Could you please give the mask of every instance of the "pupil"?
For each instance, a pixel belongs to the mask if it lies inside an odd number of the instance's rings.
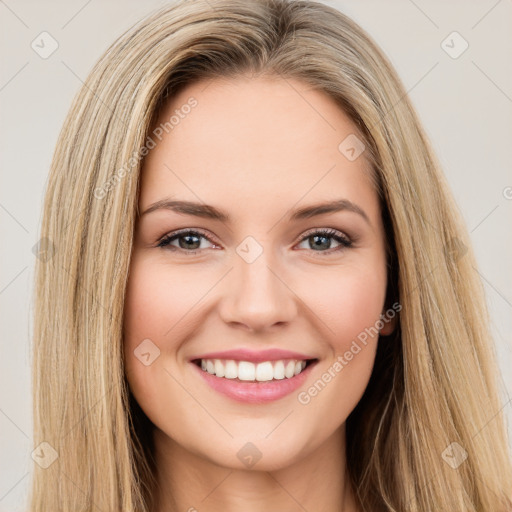
[[[316,243],[317,238],[318,239],[322,239],[328,241],[329,239],[330,238],[322,235],[315,235],[311,237],[310,238],[310,239],[314,239],[313,246],[318,248],[319,247],[323,246],[321,245],[327,246],[324,248],[329,248],[330,243],[328,242],[324,244],[320,243],[321,244]]]
[[[198,237],[194,235],[185,235],[180,238],[180,246],[181,248],[190,249],[196,249],[200,246],[200,242],[190,242],[190,239],[198,239]],[[198,246],[196,247],[189,247],[191,246],[186,244],[188,243],[195,244]],[[181,240],[184,240],[185,238],[186,242],[182,244]]]

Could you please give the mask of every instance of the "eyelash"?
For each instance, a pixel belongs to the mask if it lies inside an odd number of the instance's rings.
[[[326,229],[320,229],[306,233],[298,243],[300,244],[312,236],[322,236],[328,238],[332,238],[341,245],[333,250],[321,251],[313,251],[318,253],[322,256],[331,254],[349,248],[353,245],[353,241],[345,236],[340,236],[338,231],[330,228]],[[157,246],[158,247],[173,251],[178,251],[188,255],[193,255],[203,250],[203,249],[188,250],[168,245],[173,241],[184,235],[192,235],[205,238],[210,242],[216,244],[204,232],[197,230],[186,229],[170,233],[163,237],[159,242]]]

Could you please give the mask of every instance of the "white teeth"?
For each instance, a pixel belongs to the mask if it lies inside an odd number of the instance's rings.
[[[283,361],[277,361],[274,366],[274,379],[276,379],[280,380],[285,378],[285,367]]]
[[[251,381],[255,380],[255,367],[254,363],[245,361],[240,361],[238,365],[238,379],[246,381]]]
[[[258,364],[256,368],[256,380],[261,381],[268,381],[272,380],[274,376],[273,367],[271,362],[264,362]]]
[[[214,367],[216,376],[220,377],[224,377],[225,375],[225,371],[224,366],[220,360],[216,359],[214,362]]]
[[[256,364],[248,361],[222,360],[219,359],[209,360],[202,359],[200,364],[202,370],[219,377],[223,377],[229,379],[238,379],[242,381],[253,381],[264,382],[274,380],[281,380],[285,378],[291,378],[303,371],[306,366],[306,360],[289,360],[267,361]]]
[[[234,379],[238,377],[238,367],[234,360],[230,360],[226,362],[225,367],[225,378],[232,379]]]
[[[286,366],[285,371],[285,376],[286,378],[290,378],[294,376],[295,364],[295,362],[293,361],[289,361]]]

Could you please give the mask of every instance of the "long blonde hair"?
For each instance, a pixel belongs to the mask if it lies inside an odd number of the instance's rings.
[[[33,353],[34,443],[48,442],[59,456],[47,469],[35,465],[30,498],[30,511],[69,510],[150,511],[155,483],[150,424],[130,394],[123,365],[122,337],[124,300],[136,217],[142,155],[152,123],[166,98],[196,80],[247,73],[299,79],[334,98],[354,122],[364,139],[381,203],[389,245],[389,301],[399,301],[402,307],[396,332],[379,343],[374,371],[364,396],[347,421],[347,453],[350,476],[363,511],[397,511],[504,512],[511,503],[512,471],[498,390],[498,370],[490,340],[489,317],[468,234],[432,150],[399,78],[383,53],[359,26],[335,9],[316,2],[277,0],[184,0],[156,11],[120,37],[97,62],[75,99],[57,143],[46,192],[41,235],[52,248],[49,258],[37,264]],[[457,467],[449,463],[454,449],[468,457]]]

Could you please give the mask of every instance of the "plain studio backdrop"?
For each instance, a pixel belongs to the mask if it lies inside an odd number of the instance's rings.
[[[107,1],[89,0],[56,1],[0,0],[1,67],[0,72],[0,225],[1,229],[0,268],[0,328],[1,338],[0,377],[0,511],[25,511],[32,461],[31,343],[33,306],[32,299],[35,256],[33,250],[39,238],[42,202],[51,158],[59,132],[72,100],[97,59],[114,40],[143,16],[166,3],[161,1],[111,0]],[[368,31],[394,64],[433,144],[471,234],[491,314],[493,332],[503,378],[502,404],[512,424],[512,256],[512,72],[512,4],[511,0],[449,1],[436,0],[336,1],[325,2],[347,14]]]

